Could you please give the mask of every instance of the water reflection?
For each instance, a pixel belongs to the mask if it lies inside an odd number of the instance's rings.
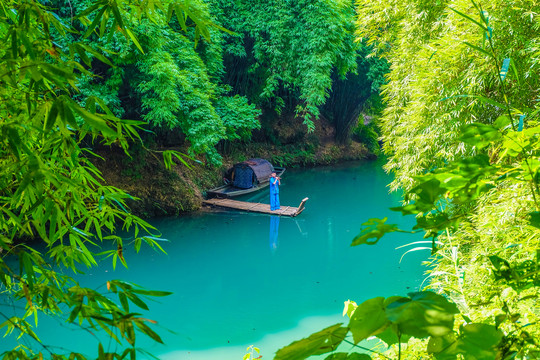
[[[280,216],[275,215],[271,215],[273,216],[270,216],[270,225],[269,238],[270,248],[273,254],[277,249],[278,245],[278,232],[279,228]]]

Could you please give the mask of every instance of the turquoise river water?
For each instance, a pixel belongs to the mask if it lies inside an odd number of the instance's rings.
[[[387,209],[398,204],[399,196],[388,194],[387,186],[391,179],[381,168],[382,163],[377,161],[301,170],[288,169],[283,176],[280,191],[282,205],[297,206],[302,198],[309,197],[305,211],[296,218],[292,218],[228,211],[207,211],[179,218],[159,218],[151,221],[169,241],[162,243],[167,255],[144,248],[138,255],[126,250],[129,269],[119,268],[113,270],[109,260],[98,267],[87,271],[87,275],[78,278],[82,285],[104,290],[104,283],[111,279],[120,279],[141,285],[150,289],[172,291],[174,295],[149,301],[150,312],[143,312],[143,316],[158,321],[154,328],[163,338],[165,345],[153,343],[139,335],[137,346],[164,360],[241,360],[247,347],[252,344],[260,348],[264,359],[271,359],[277,349],[333,324],[348,321],[342,317],[343,302],[349,299],[359,302],[378,296],[404,295],[419,288],[425,269],[420,266],[429,254],[421,251],[408,253],[401,259],[406,249],[395,247],[417,240],[409,235],[389,234],[375,246],[350,246],[352,239],[359,233],[362,223],[373,217],[390,217],[389,221],[410,229],[410,221]],[[38,334],[47,346],[90,354],[96,354],[98,338],[110,351],[117,347],[102,334],[87,331],[53,320],[40,318]],[[266,191],[239,199],[247,201],[268,202],[268,195]],[[2,339],[1,352],[13,346],[13,338]],[[38,349],[40,345],[26,341],[28,345]]]

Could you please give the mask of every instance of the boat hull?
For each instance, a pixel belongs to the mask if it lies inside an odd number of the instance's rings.
[[[263,182],[255,184],[250,188],[246,189],[237,188],[233,186],[228,184],[212,189],[206,191],[207,197],[208,199],[213,198],[229,198],[247,194],[258,191],[265,188],[269,186],[269,179]],[[281,176],[285,172],[285,168],[275,167],[275,171],[277,176]]]

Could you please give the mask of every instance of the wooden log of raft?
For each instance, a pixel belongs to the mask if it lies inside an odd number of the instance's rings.
[[[213,199],[203,200],[203,204],[208,206],[215,207],[219,207],[223,208],[240,210],[249,212],[253,212],[269,214],[275,215],[286,216],[294,217],[300,214],[305,208],[305,204],[308,199],[307,197],[303,199],[298,207],[285,206],[280,209],[272,211],[269,204],[257,203],[246,202],[228,199],[219,199],[215,198]]]

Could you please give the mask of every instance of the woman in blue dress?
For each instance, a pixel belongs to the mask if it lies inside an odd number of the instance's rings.
[[[280,177],[277,177],[275,172],[274,171],[271,175],[270,180],[270,210],[274,211],[280,209],[279,194]]]

